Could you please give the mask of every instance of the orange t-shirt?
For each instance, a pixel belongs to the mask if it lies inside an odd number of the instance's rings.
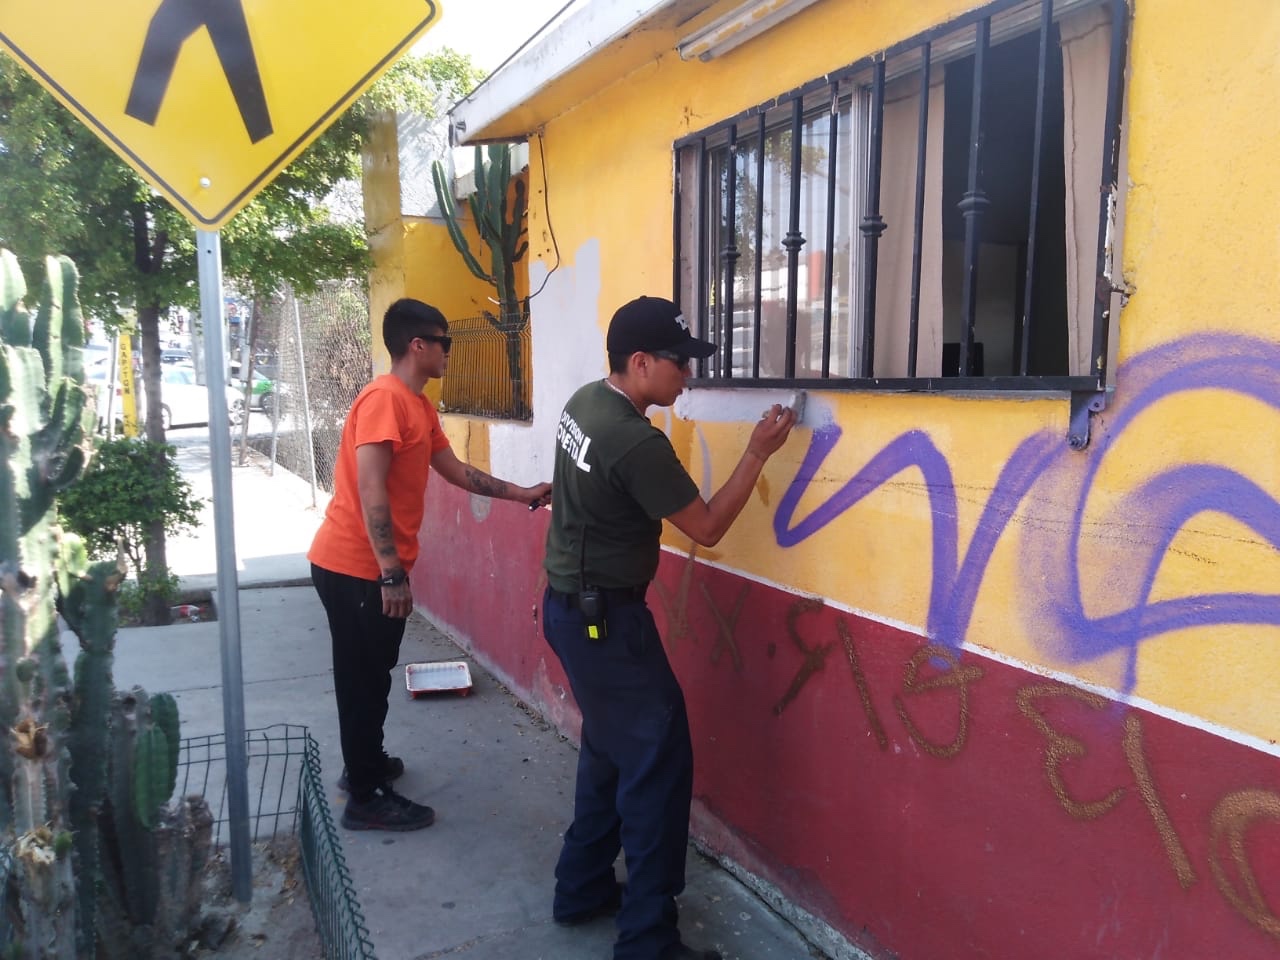
[[[356,447],[371,443],[392,442],[392,457],[386,482],[395,543],[403,569],[411,571],[419,551],[418,533],[422,522],[431,457],[436,452],[449,446],[434,406],[425,395],[416,394],[397,377],[388,373],[375,379],[362,390],[349,411],[343,428],[335,468],[335,490],[307,557],[311,562],[324,569],[363,579],[375,580],[381,578],[381,569],[368,537],[357,482]]]

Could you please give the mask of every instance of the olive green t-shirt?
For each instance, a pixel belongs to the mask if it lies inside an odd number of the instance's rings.
[[[666,435],[638,412],[629,400],[601,380],[584,385],[568,400],[557,428],[551,518],[544,564],[551,587],[564,592],[577,592],[584,585],[606,588],[637,586],[652,581],[658,566],[662,519],[690,505],[700,492],[679,460]]]

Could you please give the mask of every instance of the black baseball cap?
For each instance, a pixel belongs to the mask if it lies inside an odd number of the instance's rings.
[[[669,300],[659,297],[641,296],[625,304],[616,311],[611,320],[607,335],[607,353],[630,354],[636,352],[668,351],[687,358],[706,358],[716,350],[715,344],[692,337],[687,322],[677,306]]]

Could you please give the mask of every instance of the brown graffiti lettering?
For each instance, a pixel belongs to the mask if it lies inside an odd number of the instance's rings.
[[[805,598],[797,601],[787,612],[787,626],[788,634],[795,645],[805,657],[788,689],[773,708],[774,715],[780,715],[795,698],[814,673],[822,670],[826,658],[834,647],[834,642],[820,647],[811,648],[807,646],[796,628],[796,621],[806,613],[823,609],[826,604],[819,598]]]
[[[693,544],[689,553],[674,597],[661,581],[655,580],[653,584],[665,611],[668,623],[667,642],[672,645],[678,639],[691,636],[688,619],[688,595],[693,576],[697,553],[697,544]]]
[[[1143,745],[1141,721],[1137,714],[1131,713],[1125,717],[1124,751],[1137,784],[1139,793],[1151,816],[1167,856],[1181,886],[1187,890],[1196,880],[1196,875],[1185,849],[1159,796],[1145,756]]]
[[[1117,788],[1101,800],[1079,801],[1069,794],[1059,768],[1065,759],[1086,755],[1085,745],[1077,739],[1060,733],[1054,729],[1045,717],[1035,706],[1033,700],[1044,697],[1066,697],[1075,699],[1096,710],[1106,709],[1107,701],[1097,694],[1059,684],[1037,684],[1019,689],[1016,699],[1019,710],[1045,737],[1048,745],[1045,754],[1046,773],[1055,796],[1064,810],[1077,819],[1093,819],[1112,809],[1124,795],[1124,788]]]
[[[742,672],[742,659],[736,643],[734,633],[750,588],[745,584],[738,594],[731,613],[727,619],[716,606],[706,585],[699,581],[699,587],[713,616],[717,622],[718,637],[709,659],[713,665],[718,662],[723,651],[727,648],[731,657],[735,671]]]
[[[894,702],[897,713],[912,740],[926,752],[937,757],[952,757],[959,753],[966,741],[969,717],[968,700],[968,685],[982,678],[982,669],[972,666],[961,666],[953,652],[943,645],[929,644],[917,650],[908,662],[903,680],[903,694],[910,696],[941,688],[953,687],[958,690],[958,722],[956,736],[947,744],[936,744],[926,738],[911,718],[901,697],[895,696]],[[918,679],[919,667],[933,658],[944,660],[948,666],[947,670],[923,680]]]
[[[845,619],[839,617],[836,622],[836,628],[844,647],[863,708],[874,735],[882,752],[888,748],[888,736],[871,699],[869,686],[854,645],[851,631]]]
[[[1245,834],[1250,825],[1262,818],[1280,821],[1280,794],[1263,790],[1252,789],[1230,793],[1218,803],[1210,818],[1210,866],[1217,887],[1227,901],[1252,923],[1274,938],[1280,939],[1280,919],[1267,905],[1249,862],[1245,845]],[[1233,883],[1222,863],[1222,848],[1225,844],[1239,881]]]

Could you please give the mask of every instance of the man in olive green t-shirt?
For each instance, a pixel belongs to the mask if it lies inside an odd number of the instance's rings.
[[[693,338],[676,304],[662,298],[641,297],[622,306],[612,318],[607,336],[609,376],[581,387],[566,404],[557,428],[551,519],[544,564],[550,582],[543,601],[543,633],[563,665],[583,717],[573,823],[566,832],[557,868],[553,917],[563,925],[576,925],[620,908],[614,960],[713,960],[719,953],[691,949],[680,940],[675,897],[683,890],[692,782],[692,749],[683,695],[643,596],[658,567],[662,521],[667,519],[699,545],[714,546],[743,509],[766,460],[783,445],[795,421],[794,411],[774,405],[754,428],[749,443],[731,476],[709,502],[704,500],[667,439],[644,415],[650,405],[670,406],[684,389],[692,358],[711,356],[715,345]],[[626,888],[619,885],[612,866],[621,847],[627,854]]]

